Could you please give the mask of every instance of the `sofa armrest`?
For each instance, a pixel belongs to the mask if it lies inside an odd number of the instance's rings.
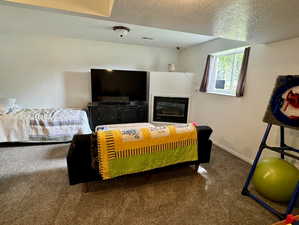
[[[90,134],[87,134],[83,135],[75,135],[72,141],[72,143],[69,149],[67,157],[67,164],[68,170],[69,182],[71,185],[79,183],[87,182],[92,181],[96,179],[100,179],[99,175],[97,171],[91,167],[92,162],[91,151],[90,152],[91,144],[91,136]]]
[[[197,126],[196,129],[197,129],[198,145],[198,163],[208,163],[210,160],[212,146],[212,142],[209,138],[213,131],[209,126]]]

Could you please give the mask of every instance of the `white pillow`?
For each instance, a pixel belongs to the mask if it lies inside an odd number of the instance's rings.
[[[11,110],[14,106],[16,101],[16,99],[12,98],[4,98],[0,97],[0,114],[6,114],[11,111]]]

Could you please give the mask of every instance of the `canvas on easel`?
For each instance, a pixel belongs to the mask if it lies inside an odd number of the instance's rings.
[[[251,169],[243,187],[242,194],[251,198],[263,207],[281,219],[285,218],[286,215],[290,214],[293,210],[299,197],[299,181],[288,204],[285,212],[281,212],[277,210],[256,195],[250,192],[249,187],[260,158],[264,150],[270,150],[279,154],[281,159],[283,159],[287,156],[298,160],[299,157],[292,153],[299,153],[299,149],[290,146],[285,143],[285,127],[299,130],[299,75],[289,75],[278,77],[269,102],[263,121],[268,124],[260,145]],[[270,146],[266,143],[273,125],[276,125],[280,127],[280,146]]]
[[[269,124],[273,124],[275,125],[282,126],[294,129],[299,129],[299,75],[294,76],[288,75],[290,76],[278,76],[275,87],[272,93],[272,96],[267,108],[263,121]]]

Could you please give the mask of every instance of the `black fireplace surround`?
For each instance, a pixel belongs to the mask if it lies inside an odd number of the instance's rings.
[[[153,121],[162,122],[186,123],[187,123],[188,109],[189,98],[181,97],[166,97],[154,96],[153,118]]]

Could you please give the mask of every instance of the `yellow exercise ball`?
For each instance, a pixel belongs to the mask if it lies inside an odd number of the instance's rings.
[[[293,193],[299,180],[299,170],[293,165],[282,159],[278,158],[265,158],[259,162],[255,171],[253,178],[253,184],[257,192],[266,198],[274,201],[281,202],[287,202],[290,200]]]

